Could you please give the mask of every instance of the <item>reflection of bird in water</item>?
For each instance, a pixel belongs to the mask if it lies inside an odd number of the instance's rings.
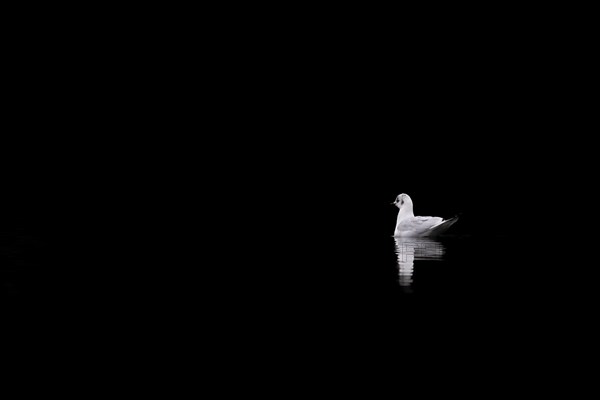
[[[421,238],[411,237],[403,238],[395,237],[395,243],[399,273],[399,285],[408,292],[411,292],[413,280],[414,262],[421,260],[441,260],[445,250],[442,244],[438,241],[428,238]]]
[[[442,217],[422,216],[414,216],[413,209],[413,204],[411,198],[405,193],[398,195],[394,203],[399,209],[394,236],[399,237],[429,237],[436,236],[444,232],[458,220],[458,216],[445,221]]]

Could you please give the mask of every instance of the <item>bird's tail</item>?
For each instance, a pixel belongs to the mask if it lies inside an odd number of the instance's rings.
[[[431,228],[430,227],[430,232],[428,236],[435,236],[443,233],[455,223],[457,222],[459,217],[457,216],[456,216],[448,220],[443,221],[443,222]]]

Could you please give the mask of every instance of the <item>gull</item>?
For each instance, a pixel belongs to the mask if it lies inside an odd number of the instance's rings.
[[[392,204],[396,205],[399,209],[394,235],[396,237],[427,237],[436,236],[444,232],[459,219],[457,217],[446,220],[440,217],[430,216],[414,216],[413,209],[413,203],[410,197],[406,194],[402,193],[396,197],[396,200]]]

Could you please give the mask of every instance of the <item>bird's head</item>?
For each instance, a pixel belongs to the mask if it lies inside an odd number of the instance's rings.
[[[409,205],[412,210],[412,201],[410,197],[406,194],[402,193],[403,194],[398,195],[395,200],[392,204],[396,206],[401,210],[404,208],[409,207]]]

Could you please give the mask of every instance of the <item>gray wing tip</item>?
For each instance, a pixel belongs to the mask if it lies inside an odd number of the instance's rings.
[[[433,227],[429,228],[430,233],[433,235],[438,235],[443,233],[455,223],[459,218],[459,216],[458,215],[450,219],[446,220],[445,220],[441,223]]]
[[[445,222],[453,222],[453,223],[457,221],[461,216],[460,212],[459,214],[457,214],[451,218],[444,221]]]

